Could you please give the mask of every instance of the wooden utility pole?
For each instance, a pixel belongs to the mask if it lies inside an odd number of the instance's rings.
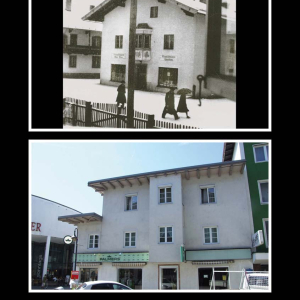
[[[130,17],[129,41],[129,48],[128,71],[128,89],[127,112],[127,128],[134,128],[134,97],[135,77],[134,75],[135,71],[135,52],[136,32],[136,28],[137,6],[137,0],[131,0]]]

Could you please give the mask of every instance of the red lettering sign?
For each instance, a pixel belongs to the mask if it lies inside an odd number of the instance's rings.
[[[40,228],[41,226],[40,222],[39,224],[38,222],[37,225],[36,231],[40,231],[41,232]]]
[[[41,229],[41,223],[38,223],[32,222],[31,230],[34,231],[40,231],[41,233],[40,227]]]
[[[79,271],[71,271],[71,279],[78,279],[79,277]]]
[[[37,223],[33,222],[32,223],[31,230],[34,231],[35,231],[35,224]]]

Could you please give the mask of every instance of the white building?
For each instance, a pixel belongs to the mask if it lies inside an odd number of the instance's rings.
[[[64,244],[63,239],[66,235],[73,235],[75,227],[74,225],[64,224],[58,221],[58,216],[68,214],[77,214],[81,212],[47,199],[32,195],[31,200],[31,261],[32,265],[31,272],[33,285],[41,285],[41,281],[44,275],[47,274],[50,285],[54,276],[58,278],[62,277],[64,279],[66,275],[70,275],[72,268],[72,259],[74,247],[74,244],[68,245]]]
[[[97,5],[102,1],[100,0],[91,0],[87,1],[77,0],[63,0],[63,45],[64,43],[63,52],[63,76],[66,78],[100,78],[101,45],[101,34],[102,24],[91,22],[86,22],[81,20],[82,15],[93,9]]]
[[[61,216],[58,220],[79,226],[79,245],[77,259],[77,268],[80,272],[80,281],[95,280],[109,280],[118,281],[136,289],[156,290],[161,289],[208,289],[213,271],[237,271],[253,267],[252,262],[251,240],[252,234],[250,201],[244,174],[245,160],[235,161],[173,169],[92,181],[87,184],[103,195],[103,217],[94,215],[94,222],[82,220],[82,215]],[[217,274],[217,288],[238,288],[240,277],[232,275],[228,281],[227,272]]]

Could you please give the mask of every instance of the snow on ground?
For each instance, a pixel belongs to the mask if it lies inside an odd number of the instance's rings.
[[[200,100],[194,99],[187,99],[187,106],[189,110],[190,119],[187,119],[185,113],[178,113],[180,120],[175,120],[173,115],[166,114],[165,119],[161,118],[165,103],[165,93],[161,93],[144,91],[135,91],[134,96],[134,109],[137,111],[148,114],[154,114],[156,120],[191,126],[203,129],[236,129],[236,102],[226,99],[201,99],[202,106],[198,106]],[[63,81],[63,97],[69,97],[82,100],[100,103],[117,103],[115,102],[117,95],[117,87],[101,85],[99,79],[65,79]],[[175,95],[175,108],[177,108],[180,95]],[[127,97],[127,89],[126,91],[126,99]]]

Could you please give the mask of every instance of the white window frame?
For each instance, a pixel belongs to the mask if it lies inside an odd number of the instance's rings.
[[[219,244],[219,231],[218,226],[207,226],[203,227],[203,241],[205,245],[215,244]],[[212,242],[212,230],[210,229],[215,228],[217,229],[217,242]],[[206,229],[209,228],[210,230],[210,242],[208,243],[206,243],[205,238],[205,229]]]
[[[266,225],[265,223],[267,220],[269,225],[269,220],[268,218],[264,218],[262,219],[263,223],[264,234],[265,242],[265,247],[268,248],[269,241],[268,239],[268,235],[266,233]],[[270,235],[269,229],[268,232]]]
[[[158,204],[160,204],[164,205],[165,204],[172,204],[173,202],[173,192],[172,185],[160,185],[162,186],[158,186]],[[160,200],[160,191],[161,189],[165,189],[165,202],[163,202],[161,203]],[[166,193],[167,193],[166,189],[169,188],[171,189],[171,202],[167,202],[167,198]]]
[[[100,235],[98,234],[89,234],[88,239],[88,249],[97,249],[99,248],[100,240]],[[90,247],[90,237],[93,236],[93,247]],[[95,245],[95,236],[98,236],[98,245],[96,248]]]
[[[158,229],[158,244],[174,244],[174,226],[172,225],[168,225],[166,226],[159,226]],[[171,242],[167,242],[167,228],[172,228],[172,240]],[[161,228],[165,228],[165,232],[164,230],[165,236],[165,241],[163,242],[160,241],[160,230]]]
[[[124,211],[137,211],[138,209],[138,193],[135,193],[131,194],[126,194],[125,197],[125,204]],[[127,209],[127,197],[132,197],[135,196],[136,196],[137,200],[136,205],[137,206],[136,209],[132,209],[132,198],[131,198],[130,209]]]
[[[177,273],[176,271],[177,277],[177,290],[179,290],[179,269],[178,265],[160,265],[159,268],[159,289],[162,290],[162,289],[161,285],[163,276],[162,275],[162,270],[165,269],[177,269]]]
[[[216,189],[215,185],[203,185],[205,186],[200,186],[200,202],[201,206],[203,204],[203,205],[212,204],[216,204],[217,202],[216,193]],[[202,193],[201,189],[207,189],[208,202],[207,203],[203,203],[202,199]],[[209,201],[209,197],[208,190],[209,188],[213,188],[214,190],[214,196],[215,202],[211,202]]]
[[[124,248],[134,248],[136,247],[137,239],[137,235],[136,231],[128,231],[124,232]],[[135,235],[135,239],[134,241],[135,245],[133,247],[131,244],[132,241],[131,240],[132,233],[136,234]],[[126,246],[126,234],[128,234],[129,232],[129,246]]]
[[[269,144],[256,144],[258,145],[253,145],[253,147],[254,159],[255,163],[261,163],[268,162],[269,160],[269,154],[267,150],[266,149],[267,146],[269,146]],[[265,160],[261,161],[257,161],[256,156],[255,148],[261,148],[259,147],[263,147],[264,152]]]
[[[269,203],[269,185],[268,188],[268,202],[263,202],[262,200],[261,185],[259,184],[264,183],[269,183],[269,181],[267,180],[258,180],[258,187],[260,199],[260,204],[263,205],[268,205]]]

